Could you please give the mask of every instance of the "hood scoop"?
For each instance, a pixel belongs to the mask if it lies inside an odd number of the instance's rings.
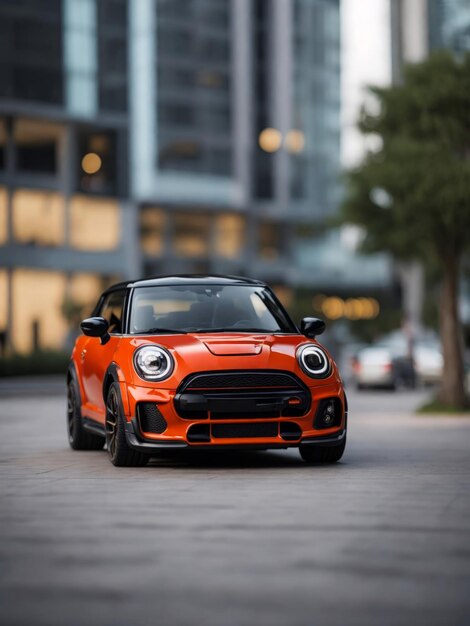
[[[211,353],[217,356],[246,355],[259,355],[262,350],[262,344],[249,341],[244,342],[242,341],[231,342],[225,341],[207,341],[203,343]]]

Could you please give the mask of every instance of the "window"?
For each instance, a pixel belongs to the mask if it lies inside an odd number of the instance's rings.
[[[101,306],[99,315],[105,318],[109,324],[109,333],[122,333],[122,322],[124,303],[126,292],[125,290],[113,292],[107,296],[102,306]]]
[[[17,169],[21,172],[56,175],[58,172],[58,144],[62,130],[60,125],[55,124],[41,120],[42,121],[23,119],[18,119],[14,125],[13,135],[16,152]]]
[[[215,251],[220,256],[229,259],[234,259],[239,257],[243,250],[245,231],[245,221],[243,217],[235,214],[217,215],[215,223],[216,227],[215,238]]]
[[[4,187],[0,187],[0,245],[4,245],[7,241],[8,237],[8,217],[7,204],[8,198],[7,191]]]
[[[18,269],[12,272],[12,344],[15,352],[26,353],[39,349],[62,349],[67,335],[67,323],[62,311],[66,292],[67,278],[64,273],[57,271]]]
[[[30,245],[59,246],[64,243],[64,198],[58,193],[30,190],[18,190],[13,193],[12,203],[13,215],[13,235],[16,241]]]
[[[259,237],[259,253],[262,258],[268,260],[272,260],[278,257],[279,255],[281,243],[281,229],[279,224],[265,222],[260,224]]]
[[[0,270],[0,356],[4,355],[5,351],[7,336],[8,314],[8,303],[9,299],[8,294],[8,275],[6,270]]]
[[[6,165],[6,155],[7,135],[7,131],[6,124],[5,120],[0,118],[0,170],[5,169]]]
[[[174,216],[174,247],[176,254],[187,257],[194,257],[207,255],[209,250],[210,226],[210,220],[208,215],[192,214],[185,214],[181,213]]]
[[[79,153],[77,161],[78,169],[77,173],[78,189],[87,192],[114,195],[117,189],[117,173],[116,135],[110,131],[97,132],[81,131],[78,138]]]
[[[296,332],[286,314],[273,298],[271,292],[266,288],[247,285],[217,285],[209,284],[143,287],[135,288],[132,300],[130,318],[130,332],[133,334],[149,332],[164,332],[150,329],[162,329],[187,332],[195,331],[206,332],[215,330],[231,332]]]
[[[71,244],[75,249],[101,251],[112,250],[118,247],[120,242],[120,209],[118,204],[115,200],[80,196],[73,196],[70,205],[71,227]]]
[[[151,207],[147,207],[142,210],[140,216],[140,240],[141,246],[145,253],[152,256],[160,255],[163,253],[164,247],[166,216],[163,210]]]

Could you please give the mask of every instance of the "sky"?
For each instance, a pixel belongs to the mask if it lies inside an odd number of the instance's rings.
[[[342,138],[341,155],[343,167],[351,167],[360,160],[366,146],[364,138],[360,135],[355,126],[361,106],[365,98],[365,85],[370,84],[386,85],[390,83],[391,71],[390,28],[390,0],[342,0],[341,26],[342,30],[342,114]]]

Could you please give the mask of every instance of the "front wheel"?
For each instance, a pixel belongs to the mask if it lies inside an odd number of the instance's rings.
[[[119,387],[117,383],[113,383],[110,387],[107,397],[106,408],[106,442],[109,459],[115,466],[134,467],[140,467],[146,465],[148,460],[148,456],[130,448],[127,443],[125,433],[124,418],[120,396]]]
[[[83,427],[80,404],[80,397],[76,382],[71,378],[67,385],[67,430],[69,443],[72,449],[77,450],[99,450],[103,448],[105,441],[104,437],[88,433]]]
[[[304,461],[311,464],[330,464],[335,463],[340,460],[344,452],[346,444],[346,436],[342,443],[336,446],[323,447],[315,445],[307,445],[299,447],[299,453]]]

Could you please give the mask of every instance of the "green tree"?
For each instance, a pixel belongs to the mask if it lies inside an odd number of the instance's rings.
[[[363,109],[359,123],[362,133],[380,137],[380,150],[368,152],[360,166],[346,174],[347,189],[342,212],[342,221],[361,225],[365,231],[364,249],[370,251],[387,250],[398,259],[421,259],[425,263],[438,265],[442,283],[440,302],[440,330],[444,360],[444,372],[438,399],[448,406],[461,407],[465,406],[461,322],[458,311],[459,279],[462,257],[470,246],[470,53],[460,60],[447,52],[438,52],[420,64],[410,65],[405,68],[402,84],[386,88],[370,87],[379,105],[376,111]]]

